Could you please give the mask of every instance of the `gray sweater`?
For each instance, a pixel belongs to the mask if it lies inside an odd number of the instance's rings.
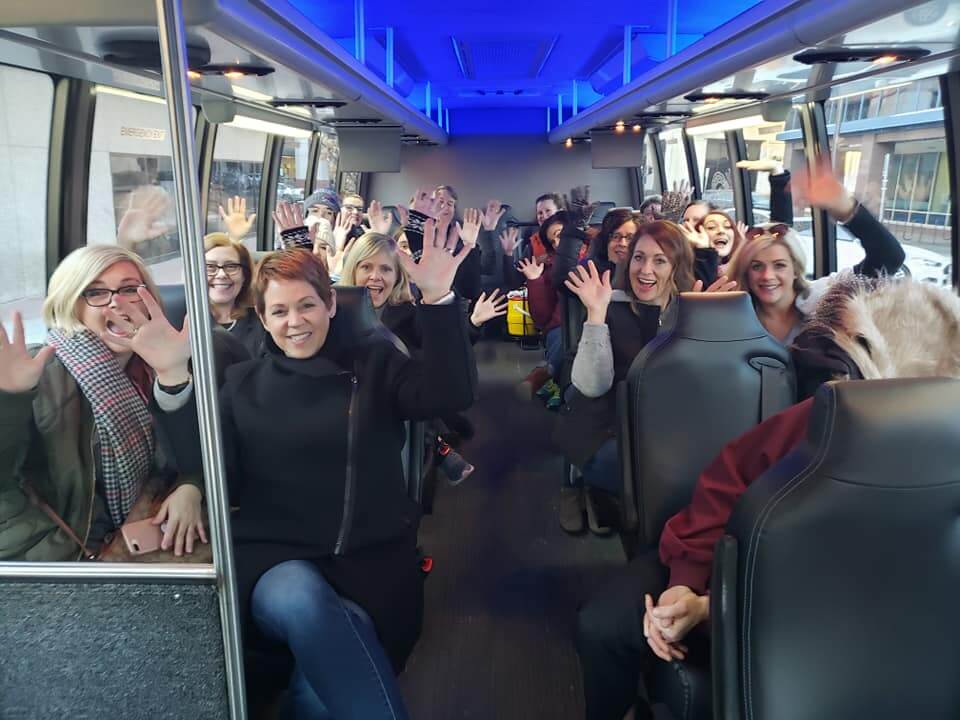
[[[571,379],[577,390],[588,398],[598,398],[607,393],[612,387],[614,378],[614,363],[609,328],[606,324],[597,324],[585,323],[572,368]]]

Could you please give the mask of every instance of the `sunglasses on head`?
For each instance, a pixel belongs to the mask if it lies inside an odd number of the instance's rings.
[[[781,237],[790,230],[790,226],[783,223],[779,223],[766,227],[751,227],[746,230],[746,239],[751,240],[760,237],[768,236]]]

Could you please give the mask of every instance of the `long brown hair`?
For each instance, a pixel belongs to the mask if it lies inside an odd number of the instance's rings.
[[[694,283],[694,252],[691,245],[677,224],[665,219],[644,224],[638,231],[630,244],[627,258],[618,265],[615,286],[627,293],[633,303],[639,303],[633,291],[629,276],[629,266],[639,240],[644,236],[649,237],[658,245],[671,263],[672,269],[673,294],[692,290]]]
[[[746,238],[743,237],[738,229],[736,221],[725,212],[721,210],[710,210],[696,225],[696,229],[701,230],[707,218],[714,215],[721,216],[729,222],[733,231],[733,241],[731,251],[726,257],[720,259],[722,265],[725,259],[727,263],[730,262],[739,248],[746,242]]]

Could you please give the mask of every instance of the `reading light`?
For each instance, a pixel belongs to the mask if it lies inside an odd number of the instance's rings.
[[[642,130],[642,126],[638,124],[634,124],[636,125],[633,125],[632,129],[634,133],[638,133]]]
[[[930,50],[920,47],[859,47],[829,46],[809,49],[798,54],[793,57],[795,61],[809,65],[829,63],[860,62],[868,62],[878,65],[887,65],[898,61],[907,62],[918,60],[930,54]]]
[[[623,133],[625,130],[625,125],[624,121],[620,120],[615,125],[615,132],[619,133]]]
[[[573,142],[572,138],[567,138],[564,144],[566,148],[570,148],[573,146]]]
[[[276,70],[270,66],[247,64],[236,63],[234,64],[212,64],[204,65],[195,69],[196,72],[203,75],[221,75],[231,79],[236,79],[248,76],[264,76],[272,73]]]

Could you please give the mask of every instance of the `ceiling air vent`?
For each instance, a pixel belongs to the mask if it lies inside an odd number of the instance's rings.
[[[919,47],[851,47],[835,46],[809,49],[798,54],[793,57],[795,61],[809,65],[829,63],[862,62],[869,62],[879,65],[890,64],[896,62],[910,62],[918,60],[930,54],[930,50]]]

